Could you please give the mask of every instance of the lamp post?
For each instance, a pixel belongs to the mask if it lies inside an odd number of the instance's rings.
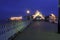
[[[27,15],[27,20],[30,20],[30,11],[28,10],[26,11]]]

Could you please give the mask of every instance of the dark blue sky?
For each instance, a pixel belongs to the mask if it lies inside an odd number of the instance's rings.
[[[22,16],[26,15],[26,10],[30,10],[32,15],[33,14],[35,14],[33,13],[37,10],[41,11],[44,15],[48,15],[52,12],[56,15],[58,15],[58,0],[0,0],[0,19],[3,19],[8,18],[12,16],[21,16],[22,14]]]

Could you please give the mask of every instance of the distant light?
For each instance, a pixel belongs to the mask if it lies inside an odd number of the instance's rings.
[[[42,13],[37,10],[33,16],[34,20],[37,16],[39,16],[43,19],[45,19],[43,15],[41,14]]]
[[[23,19],[23,17],[21,16],[18,18]]]
[[[20,17],[11,17],[10,20],[22,20],[23,19],[21,15]]]
[[[54,16],[56,15],[52,14],[50,15]]]
[[[52,21],[56,21],[56,16],[52,13],[50,17],[49,15],[49,19]]]
[[[31,11],[27,10],[27,14],[31,13],[29,12]]]

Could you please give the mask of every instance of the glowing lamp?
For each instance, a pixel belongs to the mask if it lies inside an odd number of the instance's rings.
[[[27,10],[27,14],[31,13],[29,12],[31,11]]]

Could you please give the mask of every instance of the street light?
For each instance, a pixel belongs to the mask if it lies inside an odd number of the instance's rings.
[[[27,10],[27,14],[31,13],[29,12],[31,11]]]
[[[26,11],[27,15],[27,20],[30,20],[30,11],[28,10]]]

